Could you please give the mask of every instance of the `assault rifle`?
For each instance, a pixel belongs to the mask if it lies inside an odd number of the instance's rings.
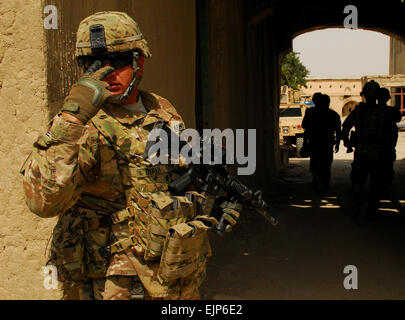
[[[169,189],[173,194],[178,195],[183,194],[191,184],[198,186],[198,191],[206,197],[200,204],[204,213],[210,215],[215,207],[215,197],[221,190],[225,192],[227,201],[235,204],[239,204],[253,209],[261,215],[275,227],[278,223],[278,219],[268,214],[269,206],[262,198],[262,191],[259,190],[254,192],[228,172],[228,165],[224,164],[216,164],[216,161],[212,161],[212,164],[190,164],[188,171],[173,182],[169,184]],[[177,133],[172,130],[166,123],[161,121],[156,123],[154,129],[163,130],[169,136],[174,135],[180,142],[180,147],[184,146],[187,142],[181,141]],[[205,148],[210,148],[214,152],[215,145],[212,140],[207,144],[205,138],[200,139],[199,154],[201,160]],[[222,235],[228,225],[222,214],[217,225],[213,230],[217,234]],[[149,150],[156,142],[149,140],[146,146],[143,158],[149,157]],[[223,162],[226,158],[226,152],[224,148],[216,146],[221,149],[221,153]],[[169,138],[167,151],[171,150],[170,143],[171,139]],[[212,151],[212,155],[217,154]]]
[[[254,209],[275,227],[278,223],[278,219],[272,216],[268,212],[269,206],[262,198],[262,191],[259,190],[255,192],[250,189],[245,185],[227,172],[226,165],[200,165],[192,164],[189,170],[183,175],[169,185],[169,190],[176,194],[180,194],[184,193],[190,184],[194,184],[198,186],[200,192],[204,195],[217,193],[222,189],[226,194],[227,200],[233,203],[239,203],[245,206]],[[221,236],[228,225],[226,221],[221,215],[218,225],[214,227],[213,231]],[[202,209],[209,212],[212,210],[213,205],[209,200],[205,205],[210,209]]]

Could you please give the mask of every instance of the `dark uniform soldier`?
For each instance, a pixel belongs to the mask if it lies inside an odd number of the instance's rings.
[[[354,147],[355,149],[351,175],[352,183],[352,187],[355,203],[355,217],[358,224],[364,224],[368,218],[374,217],[377,211],[382,189],[387,183],[387,176],[390,176],[392,171],[392,164],[395,159],[395,154],[393,146],[393,122],[394,116],[387,108],[385,104],[387,100],[381,94],[380,88],[379,84],[374,81],[370,81],[365,84],[361,93],[365,101],[358,104],[345,120],[342,127],[342,136],[346,147]],[[368,197],[365,199],[365,187],[368,178],[369,180],[369,188]],[[354,126],[355,130],[353,135],[349,133]],[[380,97],[380,104],[377,104],[377,97]]]
[[[307,109],[304,118],[302,122],[302,126],[305,130],[304,136],[306,148],[310,158],[310,170],[313,175],[313,187],[316,191],[321,192],[327,189],[330,183],[331,171],[331,167],[333,160],[333,151],[338,152],[339,148],[341,132],[341,125],[340,116],[333,110],[329,108],[330,104],[330,96],[317,93],[312,97],[315,107]]]
[[[135,21],[123,12],[99,12],[81,21],[77,34],[76,55],[79,62],[87,71],[72,88],[63,105],[61,112],[51,121],[47,133],[38,138],[29,157],[22,168],[24,189],[29,209],[40,217],[59,217],[53,236],[49,263],[57,266],[59,279],[64,283],[64,299],[195,299],[199,297],[198,289],[204,278],[207,257],[211,254],[207,231],[217,224],[216,219],[198,210],[200,201],[205,200],[198,192],[190,191],[183,195],[172,195],[167,186],[185,171],[180,165],[153,164],[144,154],[149,134],[156,124],[162,121],[179,132],[185,128],[182,119],[169,101],[153,93],[138,89],[143,72],[144,60],[152,55]],[[225,203],[220,206],[226,212],[225,219],[234,226],[239,216],[240,206]]]
[[[384,111],[385,115],[387,129],[384,133],[386,135],[387,147],[387,160],[390,164],[389,166],[387,162],[387,170],[385,186],[390,187],[392,184],[394,177],[394,163],[396,159],[396,147],[398,139],[398,128],[397,123],[401,121],[402,115],[398,107],[392,106],[388,106],[387,103],[391,98],[389,89],[385,88],[380,88],[378,95],[378,104]]]

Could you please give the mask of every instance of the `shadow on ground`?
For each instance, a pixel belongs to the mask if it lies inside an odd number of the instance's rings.
[[[259,215],[246,209],[235,230],[221,238],[211,234],[210,237],[213,250],[207,269],[207,279],[201,289],[202,299],[405,299],[405,293],[405,203],[405,195],[402,187],[405,177],[405,160],[396,162],[396,178],[392,190],[386,190],[377,219],[362,227],[357,226],[353,220],[349,177],[351,160],[335,160],[333,165],[332,186],[324,195],[316,195],[311,188],[311,176],[308,170],[308,160],[297,159],[292,161],[279,179],[265,195],[271,204],[272,212],[280,218],[280,226],[272,227]],[[358,270],[358,290],[346,290],[342,284],[346,275],[343,271],[346,265],[355,265]]]

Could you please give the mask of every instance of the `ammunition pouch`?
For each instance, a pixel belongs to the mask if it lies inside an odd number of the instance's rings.
[[[159,193],[152,194],[152,199],[144,198],[141,194],[136,192],[132,195],[133,197],[130,207],[117,213],[112,216],[113,223],[120,223],[127,220],[129,231],[129,237],[116,242],[111,245],[111,253],[121,252],[129,248],[133,249],[137,255],[143,256],[146,261],[158,261],[161,257],[167,233],[170,228],[176,225],[192,220],[195,215],[197,203],[197,198],[202,195],[195,192],[189,192],[183,197],[173,197],[163,196]]]
[[[161,283],[165,282],[169,282],[180,278],[184,278],[197,271],[205,272],[205,262],[207,257],[211,256],[211,250],[206,231],[211,229],[218,223],[215,218],[206,216],[197,216],[194,220],[187,223],[181,223],[171,227],[166,235],[165,241],[159,268],[157,275],[158,279]]]
[[[161,210],[156,208],[156,204],[152,203],[152,207],[150,211],[149,220],[147,227],[147,246],[146,244],[144,259],[147,261],[159,260],[163,251],[164,243],[168,231],[171,227],[190,220],[195,216],[196,208],[196,201],[191,201],[186,197],[175,197],[173,204]]]

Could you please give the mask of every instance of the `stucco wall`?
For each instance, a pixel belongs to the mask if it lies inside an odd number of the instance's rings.
[[[0,123],[0,231],[0,299],[49,299],[58,297],[58,291],[47,291],[43,285],[42,267],[45,261],[45,248],[55,222],[54,218],[47,220],[38,218],[27,210],[24,198],[19,170],[29,151],[34,140],[45,128],[47,119],[46,90],[44,48],[43,18],[41,2],[37,0],[15,0],[13,1],[0,1],[0,104],[1,108]]]

